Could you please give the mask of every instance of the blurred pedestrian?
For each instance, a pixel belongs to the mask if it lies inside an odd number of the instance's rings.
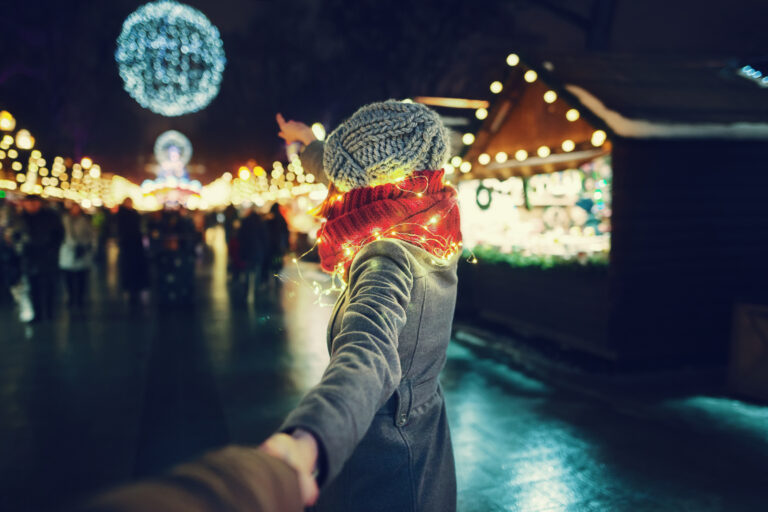
[[[258,212],[251,206],[242,220],[238,233],[240,256],[245,264],[245,299],[253,294],[255,301],[263,283],[264,267],[268,252],[268,236],[265,224]]]
[[[323,152],[323,168],[331,181],[329,194],[318,213],[326,219],[317,237],[322,269],[342,276],[347,284],[332,313],[328,332],[329,364],[319,384],[310,391],[262,448],[294,466],[303,482],[315,475],[321,490],[316,509],[323,511],[365,510],[370,511],[408,510],[450,512],[456,509],[456,478],[446,412],[438,376],[445,363],[455,304],[457,284],[456,267],[461,240],[456,190],[443,182],[442,168],[449,153],[448,135],[438,115],[423,105],[389,101],[362,107],[328,137],[324,148],[311,140],[308,148]],[[307,135],[307,126],[278,117],[282,137],[289,143]]]
[[[28,195],[22,201],[23,212],[21,216],[19,233],[20,239],[23,271],[28,283],[34,314],[35,320],[41,320],[52,319],[54,315],[57,289],[58,271],[58,260],[59,250],[64,237],[64,231],[61,220],[57,212],[47,206],[41,197],[36,195]]]
[[[284,255],[288,251],[289,243],[289,236],[288,225],[280,210],[278,203],[274,203],[266,217],[265,220],[268,239],[266,261],[264,267],[263,280],[267,285],[271,286],[277,283],[275,276],[282,268]]]
[[[229,204],[225,209],[223,213],[224,217],[225,236],[227,243],[234,232],[234,223],[240,219],[239,213],[237,209],[233,204]]]
[[[128,293],[130,303],[134,305],[138,303],[141,291],[149,287],[149,275],[148,264],[143,243],[143,237],[141,225],[141,216],[133,207],[133,201],[128,197],[119,208],[116,216],[117,232],[119,252],[119,268],[122,287]]]
[[[59,252],[59,265],[64,274],[69,305],[72,309],[80,309],[84,306],[88,275],[93,264],[97,241],[95,229],[90,220],[83,212],[79,204],[73,203],[68,212],[63,219],[63,223],[65,234],[64,241]]]

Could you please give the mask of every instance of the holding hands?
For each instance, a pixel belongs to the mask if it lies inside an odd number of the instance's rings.
[[[292,435],[281,433],[275,434],[268,438],[259,448],[261,450],[272,456],[282,460],[297,472],[302,500],[306,506],[314,505],[318,497],[319,491],[314,475],[318,454],[317,442],[312,434],[298,428]]]

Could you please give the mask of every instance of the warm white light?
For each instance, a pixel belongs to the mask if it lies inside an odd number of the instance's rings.
[[[250,177],[250,170],[245,166],[241,166],[238,172],[238,176],[241,180],[245,181],[249,179]]]
[[[455,156],[451,158],[450,162],[454,167],[458,167],[460,166],[462,161],[461,157],[457,156]]]
[[[571,108],[573,109],[569,109],[566,113],[566,119],[571,122],[573,122],[579,119],[580,115],[579,111],[575,109]]]
[[[321,123],[317,122],[311,125],[311,129],[316,139],[321,141],[325,139],[326,133],[325,127]]]
[[[566,152],[570,152],[574,150],[575,148],[575,142],[569,139],[567,139],[563,141],[561,146],[564,151]]]
[[[31,150],[34,146],[35,139],[31,136],[30,132],[25,129],[22,129],[17,132],[15,140],[16,145],[19,149],[26,150]]]
[[[528,154],[526,150],[520,149],[515,154],[515,159],[519,161],[523,161],[527,159],[528,158]]]
[[[16,125],[16,121],[10,113],[6,111],[0,111],[0,130],[6,131],[10,131],[14,130]]]
[[[446,175],[450,175],[454,174],[455,170],[455,168],[454,166],[450,164],[447,164],[443,167]]]
[[[462,173],[468,173],[471,169],[471,164],[472,163],[464,161],[466,162],[462,162],[459,168]]]
[[[591,141],[592,145],[596,147],[603,145],[607,138],[606,132],[602,130],[597,130],[592,134]]]
[[[488,115],[488,110],[484,108],[480,108],[476,110],[475,115],[477,119],[482,120],[486,119]]]
[[[551,152],[549,147],[547,146],[542,146],[537,149],[537,155],[542,158],[545,158],[549,156]]]
[[[499,163],[503,163],[507,161],[508,157],[508,155],[504,152],[498,152],[495,156],[495,161]]]
[[[556,92],[552,90],[547,90],[549,91],[546,91],[543,97],[543,98],[545,102],[550,104],[557,100],[557,94]]]
[[[503,88],[503,84],[499,81],[495,81],[490,84],[490,91],[495,94],[497,94],[501,92]]]
[[[474,134],[470,133],[465,133],[462,138],[462,142],[466,145],[470,145],[475,141],[475,137]]]
[[[487,165],[491,160],[490,154],[484,153],[478,156],[478,162],[482,165]]]
[[[93,163],[91,158],[87,157],[83,157],[80,163],[83,169],[88,169],[91,167]]]
[[[520,60],[519,56],[518,55],[514,53],[510,53],[506,58],[506,62],[508,66],[513,67],[519,64]]]
[[[533,70],[528,70],[524,75],[524,80],[529,83],[533,83],[537,78],[538,77],[537,73]]]
[[[99,178],[101,174],[101,170],[99,166],[98,165],[94,165],[90,168],[89,175],[93,178]]]

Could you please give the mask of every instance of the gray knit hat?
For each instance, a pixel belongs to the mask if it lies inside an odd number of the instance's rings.
[[[390,100],[366,105],[358,110],[330,134],[326,141],[323,162],[324,170],[339,191],[346,192],[355,188],[384,184],[409,175],[416,170],[439,169],[445,164],[449,151],[448,133],[437,114],[422,104]]]

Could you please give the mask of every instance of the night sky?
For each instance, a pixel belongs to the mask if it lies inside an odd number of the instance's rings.
[[[274,121],[275,112],[310,123],[318,120],[331,129],[360,106],[371,101],[427,95],[493,100],[488,85],[509,75],[504,59],[511,50],[535,57],[539,70],[545,60],[563,55],[592,58],[605,54],[642,56],[644,62],[677,54],[683,63],[690,56],[724,59],[764,55],[766,46],[765,16],[754,14],[767,11],[764,0],[733,0],[724,11],[721,2],[650,0],[639,2],[620,0],[529,0],[443,1],[299,0],[265,1],[241,0],[190,0],[186,3],[201,10],[221,32],[227,63],[219,94],[204,111],[168,119],[140,107],[124,90],[113,55],[124,18],[145,2],[133,0],[63,1],[26,0],[3,8],[0,18],[0,107],[15,114],[19,127],[31,130],[45,156],[90,156],[106,170],[140,180],[149,177],[144,168],[152,162],[152,146],[159,133],[174,128],[188,135],[195,149],[192,163],[204,167],[205,174],[197,177],[205,182],[252,159],[267,165],[285,155]],[[629,77],[619,70],[613,74],[614,83],[642,85],[647,76]],[[603,63],[581,71],[599,87]],[[632,95],[621,101],[619,87],[613,107],[619,109],[632,101]],[[645,94],[662,98],[664,90],[646,88]],[[477,121],[465,129],[476,130]]]
[[[106,170],[143,180],[155,138],[164,130],[177,129],[189,136],[194,148],[193,163],[205,166],[204,182],[252,158],[264,164],[281,157],[283,149],[273,117],[278,110],[296,120],[323,122],[330,129],[365,102],[418,95],[489,97],[487,86],[503,68],[509,48],[507,31],[512,20],[509,2],[489,2],[482,9],[470,2],[388,2],[298,1],[260,2],[247,0],[191,1],[187,3],[205,13],[221,33],[227,60],[220,93],[204,111],[168,119],[140,107],[124,90],[113,55],[124,18],[144,2],[117,0],[60,2],[29,1],[16,3],[13,15],[2,17],[2,47],[7,49],[0,70],[0,106],[16,115],[19,126],[31,130],[45,156],[91,156]]]

